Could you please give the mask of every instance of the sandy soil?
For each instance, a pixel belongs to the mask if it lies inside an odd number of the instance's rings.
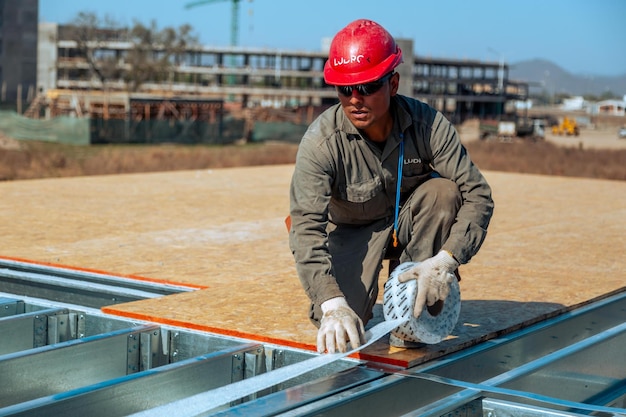
[[[612,130],[606,129],[597,130],[591,129],[582,129],[580,134],[578,137],[553,135],[551,132],[546,135],[546,140],[550,141],[563,146],[573,146],[588,149],[626,149],[626,139],[622,138],[623,139],[618,138],[617,132]]]
[[[613,127],[604,127],[599,129],[587,128],[580,128],[580,136],[565,136],[553,135],[549,129],[546,131],[545,140],[561,146],[574,147],[588,149],[626,149],[626,139],[618,137],[618,129]],[[478,121],[471,121],[464,124],[458,128],[462,141],[479,140]]]

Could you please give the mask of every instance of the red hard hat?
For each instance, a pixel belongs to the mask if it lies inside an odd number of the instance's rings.
[[[351,85],[367,83],[378,79],[392,70],[402,62],[402,52],[389,32],[376,22],[364,19],[359,19],[349,24],[335,35],[330,46],[329,57],[324,68],[324,78],[327,84],[334,85]]]

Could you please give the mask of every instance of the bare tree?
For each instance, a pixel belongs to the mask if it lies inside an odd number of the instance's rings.
[[[127,38],[127,29],[122,28],[115,20],[107,16],[102,21],[95,13],[85,12],[80,12],[73,21],[71,25],[65,27],[63,36],[75,41],[77,45],[77,56],[85,59],[89,67],[91,78],[95,77],[102,85],[105,89],[107,81],[119,79],[121,72],[119,57],[115,55],[115,51],[106,47],[107,43],[116,40],[121,40]]]
[[[92,76],[97,78],[105,89],[109,81],[123,81],[129,91],[138,91],[146,82],[162,83],[171,80],[177,66],[181,65],[188,48],[198,45],[198,39],[190,25],[186,24],[176,29],[168,26],[160,30],[154,20],[147,26],[135,20],[131,29],[124,28],[107,16],[103,21],[92,13],[80,12],[71,26],[67,27],[66,36],[77,42],[77,55],[87,60]],[[110,41],[129,41],[131,46],[123,55],[119,50],[107,47]]]
[[[125,74],[125,80],[130,90],[135,91],[139,89],[141,85],[147,82],[163,83],[171,80],[177,66],[181,65],[184,55],[188,48],[198,44],[198,39],[192,32],[191,26],[183,25],[176,29],[169,27],[159,30],[154,20],[148,28],[136,20],[133,27],[130,31],[130,39],[133,45],[127,57],[127,63],[133,68]]]

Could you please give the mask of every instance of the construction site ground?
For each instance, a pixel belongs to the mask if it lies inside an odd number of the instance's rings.
[[[270,166],[0,182],[0,234],[0,257],[103,272],[133,279],[146,279],[192,286],[194,291],[106,307],[106,313],[311,350],[315,349],[316,329],[307,319],[308,301],[297,278],[284,221],[288,211],[288,188],[294,165]],[[493,189],[495,211],[486,241],[478,255],[461,269],[461,317],[451,335],[441,343],[412,350],[391,348],[386,337],[361,352],[360,358],[404,366],[414,365],[567,311],[626,288],[626,182],[485,171],[486,176]],[[382,292],[371,325],[382,319]],[[605,138],[613,146],[626,148],[626,140]],[[589,141],[597,145],[603,138],[581,137],[570,141]],[[380,276],[381,288],[388,272],[385,264]]]

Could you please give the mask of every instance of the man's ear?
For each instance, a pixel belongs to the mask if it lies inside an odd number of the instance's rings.
[[[391,96],[395,96],[397,94],[399,86],[399,80],[400,76],[398,72],[395,72],[393,76],[391,77],[390,82],[390,94]]]

